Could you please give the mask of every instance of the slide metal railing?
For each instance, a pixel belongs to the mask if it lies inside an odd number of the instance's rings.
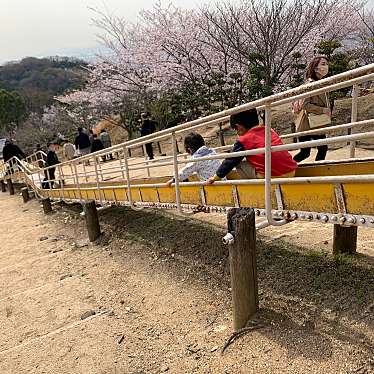
[[[271,179],[271,152],[283,150],[293,150],[310,147],[333,144],[342,142],[350,144],[350,158],[355,156],[356,142],[360,140],[374,138],[374,131],[359,133],[351,132],[358,127],[374,125],[374,118],[357,122],[357,102],[359,94],[359,84],[374,80],[374,63],[359,68],[263,98],[229,109],[136,139],[128,141],[82,157],[61,163],[56,166],[44,167],[42,172],[46,175],[45,182],[55,182],[50,178],[49,171],[52,167],[58,170],[58,179],[74,184],[82,198],[80,191],[82,185],[89,182],[94,184],[99,193],[101,203],[105,202],[104,195],[101,190],[103,187],[101,183],[111,178],[120,178],[128,192],[129,205],[134,209],[140,209],[132,199],[131,188],[142,186],[132,183],[131,176],[132,172],[144,170],[149,178],[152,169],[169,166],[173,166],[176,208],[183,213],[180,197],[180,187],[187,185],[200,185],[205,182],[180,182],[178,178],[179,166],[188,162],[199,162],[204,160],[221,159],[259,154],[265,154],[265,180],[240,180],[215,182],[219,184],[251,184],[264,183],[264,187],[266,216],[268,224],[275,225],[285,224],[285,220],[274,220],[272,215],[271,200],[271,184],[289,183],[284,179]],[[309,135],[335,132],[341,130],[348,131],[348,135],[341,135],[319,140],[315,140],[298,143],[289,143],[278,146],[272,146],[270,140],[270,132],[272,121],[271,115],[272,109],[280,105],[289,104],[294,101],[352,86],[352,99],[351,122],[341,125],[283,135],[282,139],[293,139],[302,135]],[[188,158],[188,154],[178,154],[176,145],[177,137],[188,131],[198,130],[208,126],[216,125],[229,120],[230,115],[252,108],[265,112],[265,148],[232,153],[222,153],[228,150],[230,146],[216,147],[217,155],[195,159]],[[128,154],[130,149],[141,147],[148,143],[165,140],[170,140],[172,147],[172,155],[154,160],[141,161],[130,158]],[[20,171],[27,173],[34,173],[27,165],[45,157],[45,154],[34,154],[26,159],[26,167],[17,159],[9,160],[0,170],[0,178],[16,172],[15,166],[21,164]],[[108,167],[102,168],[101,158],[111,153],[117,153],[119,160]],[[298,183],[308,183],[312,181],[319,183],[327,181],[329,177],[312,177],[308,178],[291,178]],[[351,181],[372,180],[371,176],[359,175],[361,176],[349,176]],[[347,176],[334,178],[334,180],[346,180]],[[147,184],[148,187],[157,186],[162,184]],[[79,164],[83,164],[83,171],[78,169]]]

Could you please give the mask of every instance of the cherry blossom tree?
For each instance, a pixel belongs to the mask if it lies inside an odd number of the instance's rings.
[[[210,8],[202,8],[202,14],[209,22],[211,26],[207,31],[214,41],[231,47],[231,57],[241,65],[260,65],[264,74],[264,84],[273,87],[286,81],[287,75],[293,63],[292,56],[296,51],[307,58],[312,55],[317,42],[324,38],[333,39],[342,39],[351,34],[354,26],[353,18],[357,19],[353,11],[352,4],[344,1],[312,0],[313,1],[295,0],[291,2],[284,0],[244,0],[238,5],[227,3]],[[257,58],[248,58],[256,54]]]
[[[354,52],[357,59],[360,63],[365,64],[374,63],[374,9],[366,6],[361,8],[356,9],[356,13],[359,18],[358,26],[359,32],[355,41],[357,45]]]
[[[189,10],[172,5],[164,6],[157,4],[151,9],[140,13],[137,23],[129,23],[122,17],[95,10],[94,22],[101,31],[100,39],[107,51],[99,57],[96,63],[87,67],[88,77],[86,86],[82,89],[57,98],[76,123],[106,119],[126,130],[130,138],[137,127],[137,119],[141,111],[156,108],[166,111],[162,121],[165,127],[179,120],[179,116],[172,116],[172,112],[179,111],[181,116],[187,113],[197,116],[269,94],[290,84],[290,77],[294,72],[296,54],[300,66],[316,52],[316,44],[322,40],[338,40],[343,43],[356,34],[359,22],[358,5],[347,0],[242,0],[238,3],[226,2]]]
[[[43,113],[32,112],[17,130],[17,131],[15,136],[19,145],[29,153],[34,151],[36,144],[41,144],[45,148],[47,142],[59,137],[67,138],[72,140],[76,131],[76,125],[65,110],[65,108],[57,104],[49,107],[44,107]]]

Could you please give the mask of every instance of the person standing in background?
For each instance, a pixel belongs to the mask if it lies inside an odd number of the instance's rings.
[[[150,120],[148,113],[142,113],[141,116],[141,126],[140,131],[141,137],[149,135],[155,132],[156,128],[156,125],[154,121]],[[145,143],[146,152],[148,156],[149,161],[150,160],[154,159],[153,148],[152,143],[147,143],[146,145]]]
[[[89,132],[89,139],[92,146],[92,144],[94,140],[93,134],[94,136],[94,134],[92,129],[90,129]]]
[[[48,144],[48,149],[47,158],[46,162],[45,167],[50,167],[59,164],[59,160],[56,153],[60,147],[59,142],[58,140],[55,140]],[[42,188],[44,189],[53,188],[55,183],[55,171],[56,169],[57,168],[54,167],[44,170],[45,177],[42,183]]]
[[[93,134],[93,142],[91,148],[91,153],[93,153],[101,150],[104,149],[104,146],[101,140],[97,138],[97,134]]]
[[[5,144],[3,150],[3,159],[5,163],[13,157],[16,157],[21,160],[22,158],[23,160],[26,156],[26,154],[15,144],[10,140],[8,138],[5,142]]]
[[[71,142],[67,141],[66,141],[63,146],[63,153],[66,161],[67,160],[72,160],[75,156],[76,150],[74,146]]]
[[[39,168],[43,168],[44,166],[44,162],[46,161],[46,157],[40,144],[37,144],[35,150],[37,163],[38,163]]]
[[[89,137],[86,133],[84,133],[82,128],[80,126],[78,129],[78,134],[75,139],[75,145],[78,155],[79,156],[83,156],[88,155],[91,151],[91,143]],[[89,161],[87,161],[87,166],[89,163]]]
[[[109,133],[105,130],[107,129],[102,129],[100,135],[100,139],[102,143],[104,148],[110,148],[112,145],[111,139]],[[112,160],[113,160],[113,155],[111,152],[108,156],[109,159]],[[103,157],[104,161],[106,160],[106,156]]]
[[[295,117],[296,132],[306,131],[320,127],[324,127],[331,124],[331,110],[327,92],[322,94],[306,98],[297,102],[293,103],[293,110]],[[311,83],[324,78],[328,73],[329,67],[327,58],[324,56],[317,56],[312,59],[307,68],[306,75],[306,83]],[[311,148],[303,148],[292,158],[298,163],[306,159],[310,156]],[[313,135],[299,136],[299,142],[302,142],[314,140],[326,139],[326,134],[313,134]],[[328,149],[327,145],[317,146],[316,161],[325,160]]]

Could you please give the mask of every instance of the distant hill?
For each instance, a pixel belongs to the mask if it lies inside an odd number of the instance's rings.
[[[0,87],[9,91],[17,91],[24,97],[29,111],[40,112],[43,106],[52,104],[53,96],[61,94],[68,90],[79,88],[84,84],[85,78],[85,70],[81,68],[88,64],[82,60],[66,57],[40,58],[29,57],[17,62],[13,62],[0,66]]]

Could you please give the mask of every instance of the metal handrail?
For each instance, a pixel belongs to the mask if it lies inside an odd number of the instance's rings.
[[[210,125],[221,122],[224,117],[249,109],[256,108],[262,110],[268,102],[271,107],[282,105],[297,100],[321,94],[327,92],[350,86],[370,80],[374,80],[374,63],[314,82],[310,83],[279,93],[260,99],[229,109],[167,129],[136,139],[124,142],[79,158],[80,161],[87,160],[94,155],[100,156],[120,150],[125,144],[127,148],[134,146],[138,146],[163,139],[171,135],[172,132],[180,132],[203,126]],[[63,165],[76,161],[72,160],[61,163]]]
[[[303,135],[330,132],[343,129],[350,129],[358,126],[374,124],[374,120],[357,121],[357,110],[358,84],[370,80],[374,80],[374,63],[366,66],[328,78],[279,93],[217,113],[137,139],[131,140],[79,158],[58,164],[60,172],[65,165],[70,166],[71,170],[71,177],[74,181],[79,191],[80,200],[82,199],[80,178],[84,177],[88,182],[88,176],[95,176],[96,189],[99,187],[100,201],[102,201],[100,190],[108,187],[99,186],[105,174],[120,172],[123,178],[126,173],[128,197],[131,208],[135,208],[131,194],[131,188],[140,186],[131,184],[130,170],[146,170],[149,177],[151,168],[169,165],[174,165],[176,204],[177,209],[183,213],[180,198],[180,186],[187,185],[178,179],[178,165],[188,162],[198,162],[209,160],[248,156],[256,154],[265,154],[265,179],[256,181],[248,180],[242,180],[215,182],[219,184],[255,184],[260,183],[265,184],[265,210],[268,223],[272,225],[285,224],[284,220],[276,221],[272,218],[271,199],[271,185],[275,184],[308,181],[328,181],[330,177],[292,178],[291,181],[283,178],[271,179],[271,152],[283,150],[293,150],[303,148],[349,141],[352,155],[357,140],[365,139],[374,137],[374,131],[334,137],[299,143],[293,143],[276,146],[272,146],[270,137],[271,121],[271,109],[279,105],[349,86],[353,86],[351,123],[315,130],[310,130],[306,132],[283,135],[283,139]],[[265,111],[265,148],[225,154],[219,154],[212,156],[185,160],[186,154],[178,155],[176,147],[176,135],[186,131],[226,121],[230,115],[252,108]],[[138,163],[130,164],[127,155],[128,149],[141,146],[148,143],[171,137],[173,156],[154,161],[146,161]],[[119,167],[113,167],[98,169],[99,156],[119,151],[120,163]],[[91,161],[92,159],[94,164],[94,175],[87,171],[85,167],[82,173],[77,170],[78,163]],[[367,176],[349,176],[355,181],[374,180]],[[22,172],[31,174],[32,170],[22,165]],[[221,151],[227,150],[229,146],[215,147]],[[48,174],[48,170],[57,166],[53,165],[42,169]],[[333,179],[340,181],[348,180],[346,176]],[[189,182],[188,185],[201,185],[201,182]],[[146,184],[147,187],[158,186],[161,184]]]

